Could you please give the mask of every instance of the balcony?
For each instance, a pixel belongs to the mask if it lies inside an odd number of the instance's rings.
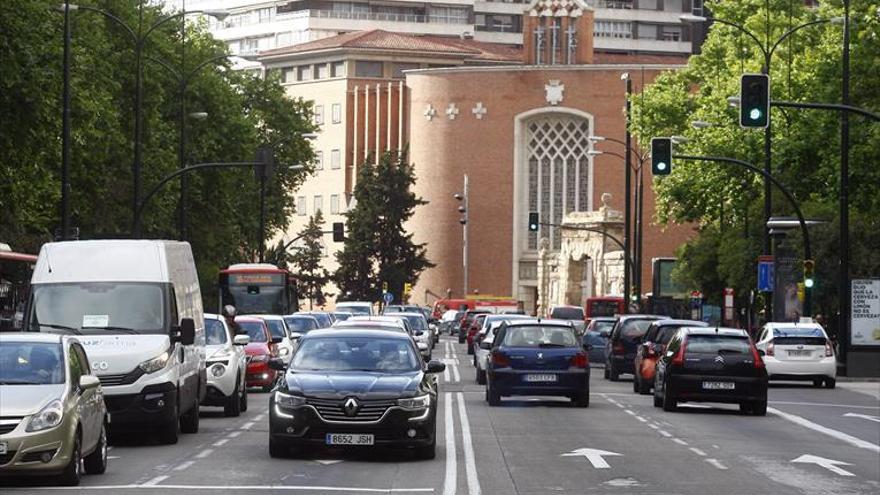
[[[469,25],[467,17],[461,16],[424,15],[414,14],[390,13],[356,12],[349,12],[326,10],[308,10],[308,17],[322,19],[339,19],[369,21],[440,24]]]

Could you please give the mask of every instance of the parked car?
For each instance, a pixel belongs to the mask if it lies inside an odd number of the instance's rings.
[[[494,325],[502,323],[500,322],[521,319],[534,319],[533,317],[515,314],[489,314],[484,317],[482,316],[478,319],[480,327],[474,336],[472,345],[474,357],[473,362],[474,366],[478,368],[478,363],[480,351],[480,344],[489,334],[490,328]]]
[[[550,307],[550,311],[548,313],[548,318],[571,321],[580,334],[584,333],[585,327],[585,315],[584,310],[581,306],[563,305],[555,305]]]
[[[248,359],[246,381],[247,387],[258,387],[265,391],[269,391],[272,387],[276,380],[276,371],[269,368],[268,363],[270,359],[278,356],[276,345],[280,342],[280,338],[273,338],[265,321],[253,316],[239,316],[234,319],[248,335],[250,340],[245,349]]]
[[[77,338],[47,333],[28,333],[0,333],[0,437],[0,476],[57,476],[60,483],[66,485],[78,485],[84,469],[87,474],[103,474],[107,466],[107,413],[100,379],[91,373],[92,367],[80,342]]]
[[[821,325],[814,323],[767,323],[757,334],[757,348],[764,353],[764,360],[770,380],[801,380],[812,381],[815,387],[835,388],[837,365],[833,345]]]
[[[283,317],[290,332],[291,339],[295,342],[303,335],[313,330],[320,328],[320,322],[313,315],[301,315],[295,314]],[[340,322],[344,320],[336,320]]]
[[[530,321],[529,320],[504,322],[498,330],[493,341],[487,374],[486,399],[490,406],[498,406],[503,396],[520,395],[562,396],[569,397],[573,405],[579,407],[588,407],[590,402],[589,387],[590,370],[587,354],[570,322],[554,320]]]
[[[451,336],[455,334],[456,324],[459,322],[463,312],[455,310],[448,310],[443,313],[438,321],[438,327],[440,332],[447,333]]]
[[[244,349],[250,341],[249,335],[234,335],[222,316],[214,314],[205,314],[206,336],[206,362],[208,382],[206,396],[202,401],[202,405],[224,407],[224,414],[229,417],[237,417],[242,412],[247,410],[248,404],[246,379],[247,371],[247,356]]]
[[[652,322],[667,318],[662,316],[635,314],[636,315],[623,315],[617,318],[606,346],[605,353],[605,364],[604,377],[612,381],[617,381],[622,373],[634,373],[634,361],[637,349],[645,333]]]
[[[401,333],[377,330],[337,329],[312,331],[301,339],[301,344],[290,365],[291,373],[286,373],[270,399],[269,416],[269,452],[272,457],[284,457],[294,449],[302,450],[318,446],[343,446],[357,448],[369,448],[375,446],[409,447],[417,458],[434,459],[436,447],[437,380],[432,374],[444,371],[445,364],[435,361],[424,363],[411,338]],[[272,360],[274,369],[283,370],[285,365],[279,360]]]
[[[282,339],[276,345],[278,355],[285,363],[289,363],[295,348],[294,339],[290,336],[290,331],[283,316],[277,315],[255,315],[265,321],[269,329],[273,339],[278,338]]]
[[[373,304],[369,302],[359,301],[346,301],[344,302],[336,302],[335,311],[351,313],[355,315],[365,315],[369,316],[374,314],[372,309]]]
[[[654,407],[661,407],[666,411],[675,411],[679,402],[705,402],[734,403],[739,404],[740,412],[766,416],[767,406],[767,370],[759,352],[745,330],[725,328],[695,328],[683,327],[677,331],[668,344],[665,352],[658,361],[654,387]]]
[[[460,344],[465,343],[467,336],[468,330],[471,326],[475,317],[480,314],[488,314],[491,312],[487,310],[468,310],[463,313],[459,321],[457,330],[458,336],[458,341]]]
[[[534,319],[524,315],[509,314],[505,315],[488,315],[485,321],[484,329],[479,332],[475,341],[474,350],[474,364],[476,368],[476,382],[479,384],[485,384],[491,347],[497,330],[505,321],[529,319]]]
[[[474,339],[476,335],[482,327],[484,320],[492,313],[481,313],[479,314],[475,314],[470,323],[466,328],[466,333],[465,337],[467,349],[467,354],[474,354]]]
[[[662,356],[669,341],[678,329],[684,327],[706,327],[707,323],[691,320],[665,319],[652,322],[638,347],[634,361],[634,373],[633,388],[634,392],[644,395],[649,394],[653,385],[657,360]]]
[[[102,385],[105,403],[110,416],[108,431],[111,444],[117,435],[129,430],[154,433],[163,444],[176,444],[181,433],[197,433],[199,428],[199,406],[207,385],[205,354],[204,313],[198,277],[190,245],[186,242],[143,240],[86,240],[43,244],[32,278],[30,302],[25,327],[31,331],[82,334],[81,342],[94,366],[94,370]]]

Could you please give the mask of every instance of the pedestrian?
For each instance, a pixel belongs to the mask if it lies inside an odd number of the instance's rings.
[[[235,320],[236,312],[236,308],[231,305],[227,305],[223,307],[222,312],[228,326],[234,335],[247,334],[242,328]]]

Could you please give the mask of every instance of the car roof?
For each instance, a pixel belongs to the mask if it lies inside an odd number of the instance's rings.
[[[700,321],[693,320],[675,319],[664,319],[658,320],[651,324],[657,326],[676,326],[699,327],[708,327],[708,323]]]
[[[335,323],[332,328],[386,328],[404,332],[406,331],[404,326],[389,322],[369,321],[352,321],[346,320]]]
[[[73,337],[66,335],[53,333],[35,332],[5,332],[0,334],[0,342],[22,342],[45,343],[61,343],[66,336],[69,340]]]
[[[257,316],[241,315],[243,316],[236,316],[235,319],[236,322],[249,322],[264,323],[263,319]]]
[[[353,315],[355,314],[350,312],[344,311],[334,311],[331,313],[336,314],[344,314]]]
[[[209,319],[222,319],[222,316],[217,314],[211,313],[204,313],[204,318]]]
[[[623,321],[631,319],[652,319],[656,320],[671,319],[667,316],[662,315],[644,314],[628,314],[624,315],[617,316],[617,319]]]
[[[529,318],[527,319],[514,319],[508,322],[508,328],[518,326],[553,326],[569,328],[574,328],[570,320],[549,319],[535,318]]]
[[[283,320],[284,317],[280,315],[271,314],[268,314],[264,315],[257,315],[258,318],[265,320]]]
[[[411,316],[416,317],[420,317],[425,318],[424,314],[420,312],[416,313],[417,312],[402,312],[398,313],[394,313],[394,315],[406,317]]]
[[[590,321],[604,321],[613,322],[615,321],[619,318],[615,316],[593,316],[595,317],[590,317]]]
[[[406,340],[411,341],[411,337],[407,334],[399,331],[366,328],[356,329],[341,328],[337,327],[335,328],[314,330],[304,335],[301,339],[310,339],[325,337],[355,337],[398,338],[402,340]]]
[[[748,337],[748,333],[743,329],[720,327],[683,327],[679,330],[688,335],[714,335],[727,336]]]
[[[316,320],[318,319],[314,316],[310,314],[300,314],[296,313],[298,314],[292,314],[283,316],[283,318],[289,318],[308,319]]]
[[[787,322],[769,322],[765,324],[765,327],[772,328],[778,328],[782,327],[789,328],[793,327],[814,328],[823,328],[820,324],[813,322],[809,323]]]

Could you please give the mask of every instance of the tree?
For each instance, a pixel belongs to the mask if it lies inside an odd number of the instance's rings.
[[[324,222],[322,212],[318,210],[315,215],[311,216],[307,225],[298,235],[301,242],[295,247],[296,251],[289,258],[292,271],[297,275],[300,296],[309,298],[309,309],[312,309],[312,303],[318,306],[326,305],[326,298],[332,294],[325,292],[324,288],[331,280],[330,274],[322,264],[325,248],[323,244],[323,231],[322,226]]]
[[[425,244],[414,244],[411,234],[407,234],[404,225],[412,216],[416,207],[428,204],[411,191],[415,178],[413,167],[408,163],[406,153],[385,152],[376,165],[369,156],[360,169],[354,192],[356,206],[347,213],[347,232],[343,250],[336,254],[340,266],[334,277],[343,297],[350,299],[374,301],[380,298],[382,283],[386,283],[395,300],[401,300],[405,282],[415,284],[422,271],[435,265],[427,259]]]

